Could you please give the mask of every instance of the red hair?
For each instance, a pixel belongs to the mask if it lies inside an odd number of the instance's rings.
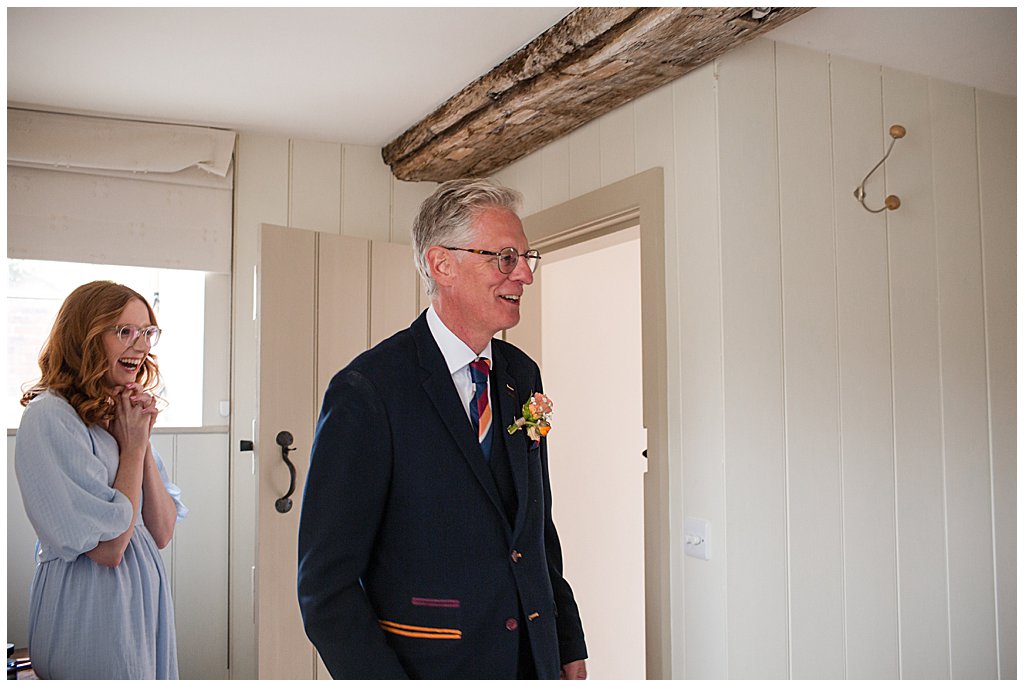
[[[58,313],[50,334],[41,351],[39,359],[41,374],[40,380],[23,393],[21,404],[26,405],[39,394],[48,389],[61,395],[71,404],[84,422],[89,425],[108,420],[113,416],[113,402],[105,378],[109,365],[102,339],[103,332],[117,323],[117,318],[132,299],[140,300],[148,310],[151,324],[157,325],[155,314],[146,300],[129,287],[109,281],[94,281],[76,288],[64,301]],[[158,365],[150,353],[140,366],[136,379],[145,391],[150,392],[160,384]]]

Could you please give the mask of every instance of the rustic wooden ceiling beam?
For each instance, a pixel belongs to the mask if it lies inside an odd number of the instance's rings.
[[[383,148],[383,157],[397,178],[412,181],[438,181],[489,174],[559,138],[603,114],[681,76],[746,41],[801,14],[810,8],[768,8],[766,15],[750,8],[590,8],[580,8],[457,94],[432,113]]]

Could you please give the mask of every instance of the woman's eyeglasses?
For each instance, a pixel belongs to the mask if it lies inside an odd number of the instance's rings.
[[[128,324],[120,324],[109,327],[109,331],[114,331],[119,341],[126,346],[131,346],[138,340],[140,336],[144,337],[150,347],[155,346],[159,340],[162,331],[159,327],[155,326],[140,327],[136,325]]]
[[[504,248],[497,252],[479,249],[465,248],[443,247],[448,250],[455,250],[464,251],[487,256],[493,256],[497,258],[498,268],[503,274],[510,274],[514,271],[520,257],[525,258],[527,265],[531,272],[535,272],[541,257],[537,250],[529,250],[524,253],[519,253],[515,248],[511,247]]]

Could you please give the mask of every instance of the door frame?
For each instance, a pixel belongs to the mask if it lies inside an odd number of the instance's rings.
[[[532,248],[551,250],[562,248],[640,224],[643,379],[643,416],[648,438],[648,469],[644,479],[645,599],[647,679],[668,679],[672,678],[673,644],[681,644],[680,638],[673,637],[672,610],[682,606],[681,592],[673,595],[672,562],[681,560],[681,547],[671,536],[673,522],[682,523],[681,489],[670,481],[667,369],[667,314],[664,203],[664,172],[659,166],[531,215],[522,220]],[[524,318],[535,317],[533,322],[524,322],[534,350],[539,350],[540,322],[538,313],[524,313]]]

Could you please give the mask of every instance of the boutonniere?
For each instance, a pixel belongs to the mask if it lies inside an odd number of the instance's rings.
[[[547,396],[541,393],[534,393],[522,407],[522,417],[516,419],[514,423],[508,426],[507,430],[510,435],[523,428],[533,441],[538,441],[549,433],[551,427],[549,419],[552,412],[553,404]]]

